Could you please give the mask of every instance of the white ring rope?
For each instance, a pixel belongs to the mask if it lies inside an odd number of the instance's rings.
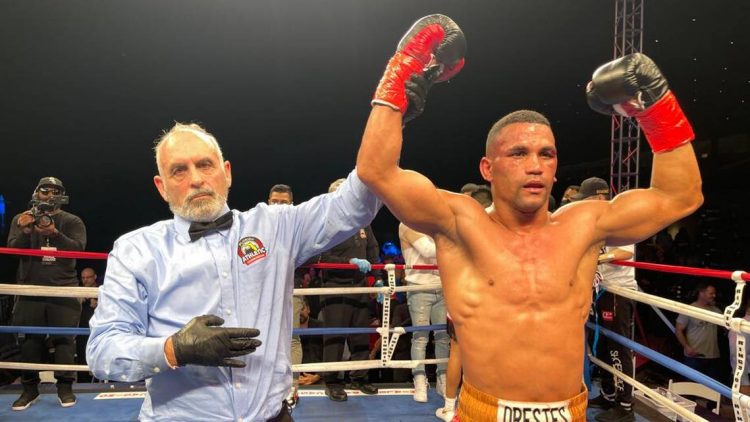
[[[337,294],[354,294],[377,293],[381,293],[387,295],[391,292],[391,288],[389,284],[388,286],[378,287],[356,287],[312,288],[298,288],[294,289],[294,295],[297,296],[324,295]],[[431,291],[443,289],[441,285],[436,283],[431,284],[420,285],[394,286],[392,292],[408,292]]]
[[[11,284],[0,284],[0,294],[10,295],[25,296],[64,297],[87,298],[94,298],[98,297],[98,287],[78,287],[25,285]],[[387,294],[390,290],[390,286],[382,287],[348,287],[326,288],[295,288],[293,292],[294,296],[328,295],[335,294],[354,294],[377,293]],[[393,287],[393,292],[401,292],[432,291],[442,289],[440,284],[434,283],[434,284],[399,286]]]
[[[687,420],[694,421],[707,422],[707,420],[689,411],[675,402],[657,392],[645,385],[641,383],[624,373],[598,359],[591,354],[589,354],[589,358],[592,362],[641,391],[650,399],[666,406]]]
[[[387,366],[383,365],[381,360],[371,360],[349,361],[343,362],[313,363],[293,365],[293,372],[325,372],[330,371],[353,370],[384,368],[401,368],[412,369],[421,364],[432,364],[447,363],[447,359],[444,358],[440,359],[406,360],[389,360]]]
[[[604,286],[609,292],[647,304],[655,305],[661,308],[708,322],[721,326],[725,326],[725,320],[724,315],[707,310],[645,293],[625,288],[618,286],[608,285],[605,281]],[[732,331],[750,334],[750,322],[740,318],[733,318]]]
[[[63,297],[88,298],[98,298],[98,287],[54,286],[24,285],[14,284],[0,284],[0,294],[10,295],[25,296]]]
[[[28,370],[51,371],[89,371],[89,367],[86,365],[75,365],[53,364],[30,363],[20,362],[12,362],[0,361],[0,369]]]

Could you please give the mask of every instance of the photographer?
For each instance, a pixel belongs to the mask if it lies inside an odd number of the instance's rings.
[[[68,202],[62,182],[54,177],[44,177],[39,182],[32,196],[29,210],[15,216],[10,227],[8,247],[50,250],[83,251],[86,243],[86,229],[80,218],[59,208]],[[82,304],[75,298],[18,296],[13,313],[13,325],[24,326],[78,327]],[[17,284],[26,284],[52,286],[77,286],[76,260],[46,256],[21,256],[17,274]],[[12,410],[25,410],[38,398],[39,371],[22,371],[23,394],[12,404]],[[24,362],[41,363],[42,355],[46,336],[42,334],[26,334],[21,341],[21,355]],[[54,364],[74,364],[75,336],[49,335],[55,348]],[[63,408],[72,406],[77,402],[72,390],[75,374],[71,371],[56,371],[58,398]]]

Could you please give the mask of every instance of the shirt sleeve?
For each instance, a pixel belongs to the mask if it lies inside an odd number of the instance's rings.
[[[355,170],[351,172],[347,178],[336,191],[318,196],[297,206],[292,208],[294,213],[294,249],[296,253],[295,266],[299,266],[310,257],[320,253],[342,242],[347,238],[355,234],[359,229],[369,225],[382,205],[381,201],[370,191],[358,177]]]
[[[134,272],[118,257],[122,252],[116,243],[108,259],[105,280],[99,291],[99,305],[89,323],[91,332],[86,351],[89,366],[96,378],[118,381],[139,381],[153,376],[162,371],[169,370],[164,353],[164,343],[168,337],[148,337],[148,296],[147,291]]]
[[[72,217],[64,221],[58,229],[58,235],[54,239],[58,249],[70,251],[83,251],[85,248],[87,240],[87,234],[85,226],[83,222],[79,217],[70,215]]]
[[[689,322],[689,318],[688,316],[683,314],[679,314],[676,320],[677,325],[678,324],[681,324],[687,327]]]
[[[421,256],[427,259],[432,259],[436,258],[436,247],[433,239],[426,235],[424,235],[411,244],[416,249]]]
[[[19,214],[13,218],[9,228],[9,234],[7,244],[8,248],[29,248],[31,244],[31,235],[23,233],[22,229],[18,225]]]

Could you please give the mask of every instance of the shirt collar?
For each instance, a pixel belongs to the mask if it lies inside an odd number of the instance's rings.
[[[179,237],[189,243],[190,239],[188,232],[191,222],[175,214],[174,217],[174,227]],[[218,214],[219,217],[224,214],[230,210],[227,204],[225,203],[222,209]],[[226,231],[222,232],[220,231],[216,232],[223,236],[230,232]]]

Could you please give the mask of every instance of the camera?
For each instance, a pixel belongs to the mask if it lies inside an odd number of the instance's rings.
[[[32,199],[29,204],[30,209],[30,213],[34,218],[34,225],[42,228],[50,226],[53,222],[52,218],[49,214],[57,209],[62,205],[69,204],[69,197],[64,195],[57,195],[50,198],[46,201],[36,199]]]

